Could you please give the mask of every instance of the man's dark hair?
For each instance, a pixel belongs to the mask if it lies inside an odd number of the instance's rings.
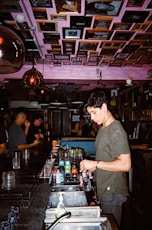
[[[44,119],[43,118],[41,114],[34,114],[33,117],[33,122],[36,120],[40,119]]]
[[[97,108],[101,108],[101,107],[103,103],[107,104],[108,107],[108,97],[106,93],[103,91],[99,90],[94,92],[93,92],[88,99],[87,103],[85,104],[85,108],[89,107],[87,106]]]

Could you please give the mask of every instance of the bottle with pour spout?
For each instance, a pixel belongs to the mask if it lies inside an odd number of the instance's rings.
[[[57,205],[57,207],[55,213],[56,218],[58,218],[65,213],[66,213],[65,205],[64,204],[63,199],[63,195],[61,191],[59,194],[59,201]]]

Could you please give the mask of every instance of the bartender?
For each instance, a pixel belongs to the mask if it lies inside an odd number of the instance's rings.
[[[122,210],[122,205],[127,199],[128,193],[126,173],[131,169],[131,158],[130,151],[128,143],[127,135],[120,122],[114,118],[111,112],[109,111],[108,106],[107,96],[104,91],[97,91],[92,93],[89,98],[85,107],[87,111],[91,116],[91,120],[101,126],[96,137],[95,145],[96,147],[96,160],[84,160],[80,162],[80,172],[88,170],[90,174],[96,170],[97,194],[104,214],[113,214],[119,226],[120,226]]]

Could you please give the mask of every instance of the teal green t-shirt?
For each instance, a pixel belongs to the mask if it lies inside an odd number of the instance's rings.
[[[127,135],[120,122],[116,120],[111,124],[105,128],[101,127],[98,132],[96,139],[95,146],[96,144],[96,160],[107,161],[112,161],[116,159],[120,154],[130,154],[130,149],[129,147]],[[128,195],[127,181],[125,172],[116,172],[97,169],[96,179],[97,181],[97,193],[100,200],[102,196],[111,193],[118,193],[124,195]]]

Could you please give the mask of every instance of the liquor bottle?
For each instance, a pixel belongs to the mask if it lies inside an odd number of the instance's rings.
[[[88,175],[87,171],[83,171],[82,173],[82,177],[84,190],[88,192],[89,191],[91,191],[92,187],[91,182]]]

